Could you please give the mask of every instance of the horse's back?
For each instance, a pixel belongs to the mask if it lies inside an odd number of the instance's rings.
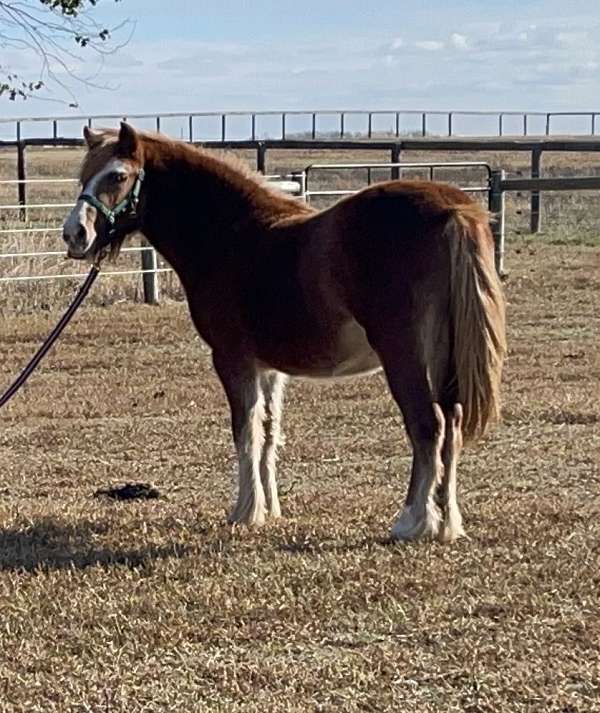
[[[448,184],[424,181],[402,181],[398,180],[385,182],[371,186],[330,208],[335,221],[345,225],[347,237],[359,240],[373,239],[377,241],[388,235],[394,236],[394,240],[414,241],[418,246],[427,236],[438,237],[440,227],[443,228],[456,206],[475,205],[473,199],[460,189]]]

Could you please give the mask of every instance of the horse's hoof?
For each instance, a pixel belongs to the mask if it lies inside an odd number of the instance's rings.
[[[460,513],[458,513],[458,516],[450,517],[447,514],[444,519],[438,533],[438,541],[445,544],[449,544],[461,538],[468,538],[464,530]]]
[[[277,499],[273,502],[269,502],[267,499],[267,503],[264,509],[265,511],[265,516],[269,519],[277,519],[281,518],[281,508]]]
[[[263,506],[248,509],[244,509],[236,507],[228,517],[228,523],[232,525],[245,525],[249,527],[260,527],[264,525],[266,520],[266,508]]]
[[[438,534],[440,525],[440,519],[439,512],[429,507],[421,517],[416,516],[411,506],[406,506],[398,519],[394,525],[391,532],[391,537],[393,540],[408,541],[423,539],[435,539]]]

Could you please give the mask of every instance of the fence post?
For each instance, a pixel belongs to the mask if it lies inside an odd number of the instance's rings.
[[[530,201],[530,233],[539,233],[541,226],[541,193],[538,191],[532,191]],[[542,152],[540,148],[536,148],[532,150],[531,159],[531,178],[539,178],[540,174],[541,160]]]
[[[27,212],[25,207],[27,203],[27,184],[25,183],[26,179],[26,143],[20,140],[17,145],[17,155],[18,193],[18,202],[22,207],[19,212],[20,220],[25,221],[27,218]]]
[[[262,141],[258,142],[257,149],[257,171],[264,174],[266,170],[266,147]]]
[[[145,304],[151,304],[155,305],[159,303],[159,290],[157,268],[157,255],[155,249],[143,249],[141,252],[141,264],[143,272],[142,276],[144,297]],[[148,248],[149,244],[145,238],[141,238],[140,244],[142,248]]]
[[[394,144],[391,149],[391,163],[399,163],[401,155],[401,144]],[[391,180],[398,180],[400,177],[400,170],[397,166],[391,168]]]
[[[306,174],[305,170],[300,172],[291,172],[291,179],[296,182],[299,186],[299,197],[306,203]]]
[[[497,273],[502,277],[504,273],[505,230],[505,198],[502,183],[505,178],[505,170],[492,170],[490,178],[489,209],[492,214],[492,232],[494,240],[495,264]]]

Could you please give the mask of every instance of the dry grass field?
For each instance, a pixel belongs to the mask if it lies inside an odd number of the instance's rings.
[[[386,543],[389,528],[403,499],[410,454],[397,411],[380,376],[334,383],[293,382],[288,392],[280,480],[285,519],[254,532],[226,526],[234,466],[227,410],[206,349],[195,335],[173,278],[161,278],[165,300],[158,308],[136,304],[138,282],[104,279],[28,385],[0,415],[0,713],[142,713],[221,711],[337,711],[591,713],[600,710],[600,205],[597,194],[545,196],[544,236],[527,237],[526,197],[511,196],[508,206],[507,290],[510,352],[504,382],[504,420],[485,441],[465,451],[459,474],[460,497],[469,538],[454,545]],[[0,284],[0,383],[7,384],[57,320],[75,285],[70,282]],[[29,156],[31,176],[73,175],[80,154],[37,152]],[[152,483],[160,493],[158,500],[119,502],[94,496],[98,489],[129,483]],[[594,158],[556,156],[547,162],[547,174],[590,174],[600,170]],[[288,172],[324,157],[273,153],[270,170]],[[24,234],[13,247],[60,246],[59,238]],[[490,163],[526,174],[526,157],[489,156]],[[4,261],[0,275],[27,274],[33,264]],[[13,157],[0,153],[0,178],[14,176]],[[50,271],[73,267],[53,257],[45,265]],[[51,196],[43,186],[32,195],[37,203]],[[0,186],[0,203],[8,202],[10,189]],[[376,154],[352,159],[386,160]]]
[[[386,544],[385,539],[404,492],[409,454],[396,409],[380,377],[327,384],[293,382],[287,400],[286,443],[279,470],[285,519],[253,533],[226,526],[233,468],[227,411],[206,350],[195,336],[182,303],[170,301],[157,308],[121,302],[107,307],[85,306],[29,385],[1,414],[0,455],[0,712],[339,711],[591,713],[600,709],[600,252],[599,247],[515,240],[508,256],[509,357],[504,384],[504,421],[484,442],[464,453],[459,482],[469,539],[455,544]],[[6,312],[1,320],[1,379],[7,382],[56,320],[59,304],[48,311]],[[129,482],[151,482],[161,493],[160,499],[119,503],[93,495],[97,489]]]

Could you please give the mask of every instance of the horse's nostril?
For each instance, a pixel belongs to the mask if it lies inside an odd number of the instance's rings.
[[[63,229],[63,239],[68,245],[79,246],[85,245],[87,242],[87,228],[83,225],[79,225],[76,230],[71,229],[69,230]]]

